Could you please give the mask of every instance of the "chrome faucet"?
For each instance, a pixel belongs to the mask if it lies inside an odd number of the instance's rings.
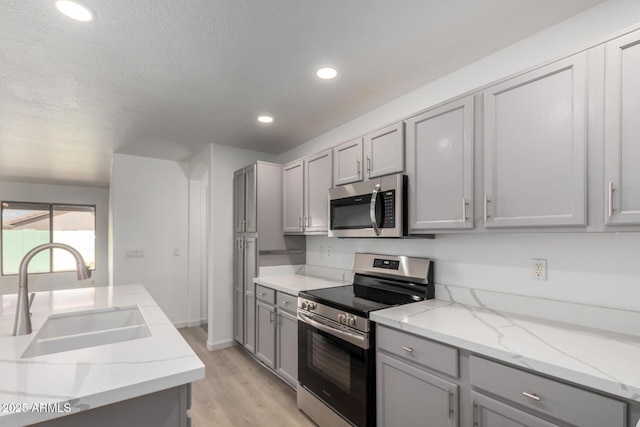
[[[32,258],[40,252],[44,250],[56,248],[67,250],[75,257],[77,265],[77,280],[83,280],[91,277],[91,272],[85,264],[84,259],[78,251],[69,245],[58,243],[48,243],[36,247],[29,251],[23,258],[19,266],[18,283],[18,297],[13,336],[24,335],[32,334],[32,329],[30,313],[30,306],[33,299],[28,300],[28,266]]]

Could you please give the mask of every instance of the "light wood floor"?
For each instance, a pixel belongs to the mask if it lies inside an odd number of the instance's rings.
[[[193,427],[224,426],[241,426],[245,427],[262,426],[316,426],[313,422],[297,409],[295,392],[281,380],[262,366],[238,346],[212,352],[206,349],[207,334],[201,327],[181,328],[180,332],[206,366],[206,378],[192,384],[192,407],[190,411]]]

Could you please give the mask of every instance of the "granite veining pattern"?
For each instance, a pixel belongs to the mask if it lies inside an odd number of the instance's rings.
[[[33,333],[25,336],[12,336],[16,300],[15,295],[4,295],[0,299],[0,402],[5,410],[0,411],[0,426],[25,425],[43,421],[102,406],[192,382],[204,378],[204,366],[170,321],[147,292],[142,285],[125,285],[121,286],[88,288],[37,293],[32,308]],[[152,336],[133,340],[27,358],[20,358],[24,351],[50,314],[132,305],[139,305]],[[50,405],[46,411],[32,411],[39,405]],[[67,407],[69,412],[50,409]]]
[[[482,307],[480,300],[478,306],[452,301],[429,300],[372,312],[371,319],[378,323],[458,347],[485,356],[628,399],[640,402],[640,370],[637,365],[640,360],[640,337],[505,312]]]

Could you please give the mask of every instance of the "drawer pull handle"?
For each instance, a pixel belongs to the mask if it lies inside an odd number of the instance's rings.
[[[282,303],[283,305],[287,305],[290,303],[287,301],[283,301]]]
[[[403,346],[402,349],[405,350],[405,351],[410,353],[413,352],[413,349],[409,347]]]
[[[540,401],[541,399],[540,397],[535,394],[533,394],[526,392],[522,392],[522,395],[528,398],[536,401]]]

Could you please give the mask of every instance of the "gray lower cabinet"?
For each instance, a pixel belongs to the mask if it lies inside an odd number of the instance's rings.
[[[586,53],[583,52],[490,87],[484,91],[484,221],[486,227],[586,226],[586,158],[587,152]]]
[[[408,427],[417,426],[450,427],[458,425],[458,385],[430,373],[424,370],[383,353],[377,353],[377,425],[381,427],[388,427],[403,426]]]
[[[640,224],[640,156],[640,102],[640,30],[606,43],[605,98],[605,146],[604,159],[605,225]]]
[[[256,307],[256,357],[264,363],[268,368],[275,369],[275,360],[276,348],[275,344],[276,326],[276,310],[274,306],[257,300]]]
[[[621,401],[592,392],[587,390],[497,362],[473,355],[470,358],[470,384],[476,390],[480,390],[490,393],[507,405],[516,407],[531,414],[557,421],[559,425],[573,425],[583,427],[626,427],[627,409],[627,404]],[[534,423],[522,425],[554,425]],[[484,424],[491,427],[495,424]],[[504,425],[497,422],[498,426]]]
[[[277,323],[276,346],[277,350],[276,361],[276,372],[293,387],[297,387],[298,351],[298,327],[296,315],[287,312],[279,309],[277,311]]]
[[[297,368],[298,364],[297,355],[298,332],[297,327],[297,297],[260,285],[256,285],[257,302],[256,307],[256,357],[266,366],[271,369],[293,388],[297,388]]]
[[[473,407],[472,422],[473,427],[553,427],[558,425],[546,421],[535,416],[505,404],[472,390],[471,394]]]

